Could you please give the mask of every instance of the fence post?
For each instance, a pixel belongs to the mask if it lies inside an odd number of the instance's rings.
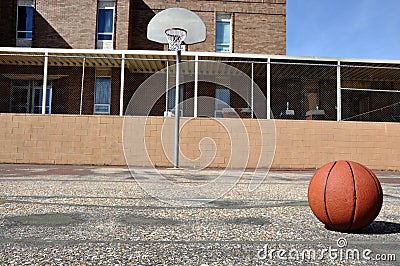
[[[125,54],[122,54],[121,65],[120,88],[120,110],[119,115],[122,116],[123,116],[124,100],[124,88],[125,70]]]
[[[166,91],[165,100],[165,111],[164,115],[167,115],[168,109],[168,103],[169,99],[168,95],[169,87],[169,62],[167,58],[166,63],[166,84],[165,93]]]
[[[252,62],[251,65],[251,118],[254,118],[254,62]]]
[[[46,110],[47,94],[47,87],[48,69],[48,52],[45,52],[44,70],[43,79],[43,85],[42,100],[42,104],[41,102],[42,108],[41,113],[44,114],[46,114]]]
[[[270,76],[271,70],[271,58],[268,58],[267,65],[267,74],[266,72],[267,80],[267,100],[266,98],[267,106],[267,119],[271,119],[271,74]]]
[[[195,77],[194,84],[194,117],[197,117],[198,115],[198,84],[199,66],[199,57],[197,54],[195,57],[195,66],[194,73]]]
[[[82,115],[83,99],[84,84],[85,72],[85,67],[86,57],[84,57],[83,60],[82,73],[81,82],[81,86],[80,103],[80,115]]]
[[[341,63],[339,60],[337,63],[337,105],[337,121],[341,121],[342,119],[342,115],[341,92]]]

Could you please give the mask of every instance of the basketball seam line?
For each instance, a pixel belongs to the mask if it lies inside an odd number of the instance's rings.
[[[329,171],[325,179],[324,194],[324,204],[325,212],[331,227],[334,229],[337,229],[333,224],[329,216],[326,202],[326,191],[329,175],[330,177],[331,172],[336,164],[338,162],[336,161],[335,161]]]
[[[367,171],[374,182],[375,185],[378,192],[378,197],[379,195],[379,194],[383,194],[381,189],[379,185],[376,181],[375,179],[376,175],[375,178],[373,174],[372,171],[368,170]]]
[[[347,230],[350,230],[354,223],[356,208],[357,201],[356,198],[356,184],[353,170],[349,161],[346,161],[350,169],[352,175],[353,183],[353,191],[354,189],[353,202],[354,200],[352,215],[351,217],[351,221],[350,225]]]
[[[378,202],[381,198],[380,199],[381,194],[383,198],[383,193],[382,189],[375,179],[375,177],[377,178],[376,176],[374,177],[372,172],[371,170],[367,170],[367,171],[372,179],[375,185],[376,189],[378,193],[377,192]]]

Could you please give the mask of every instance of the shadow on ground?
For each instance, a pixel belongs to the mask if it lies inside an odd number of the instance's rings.
[[[369,225],[362,229],[355,231],[347,231],[344,233],[363,235],[374,235],[393,234],[400,233],[400,225],[399,223],[380,221],[374,221]],[[325,226],[325,230],[326,229],[330,231],[337,231],[337,230],[329,228]]]
[[[400,223],[387,222],[383,221],[375,221],[371,223],[371,224],[364,228],[356,232],[353,233],[357,234],[393,234],[400,233]]]

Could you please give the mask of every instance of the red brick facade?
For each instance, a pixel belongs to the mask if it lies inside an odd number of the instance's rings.
[[[35,5],[34,28],[33,30],[32,47],[72,48],[85,49],[90,48],[94,48],[96,36],[96,21],[97,7],[92,0],[82,0],[78,2],[74,1],[56,0],[36,0]]]
[[[7,47],[11,47],[15,46],[16,40],[16,16],[11,16],[8,14],[16,14],[17,10],[17,8],[13,1],[0,1],[0,46]]]
[[[167,8],[180,7],[190,9],[199,15],[205,23],[207,28],[207,37],[206,42],[188,47],[189,50],[211,52],[215,51],[215,21],[217,12],[226,12],[232,14],[232,51],[238,53],[275,54],[286,54],[286,0],[224,0],[167,0],[163,1],[155,0],[116,0],[113,43],[113,48],[121,50],[131,49],[150,50],[163,50],[167,47],[147,40],[146,36],[147,24],[156,13]],[[97,1],[91,0],[74,1],[70,0],[34,0],[34,7],[36,11],[33,20],[33,28],[32,47],[53,48],[96,49],[97,8]],[[17,0],[0,2],[0,47],[11,47],[16,46],[16,26]]]
[[[232,33],[231,51],[237,53],[245,53],[286,54],[286,0],[228,0],[224,1],[216,0],[115,0],[113,49],[120,50],[166,50],[167,46],[147,40],[147,25],[156,13],[168,8],[179,7],[190,9],[201,17],[207,27],[207,38],[205,42],[186,47],[190,51],[215,52],[215,36],[217,12],[231,13]],[[96,49],[98,0],[83,0],[79,1],[65,0],[33,0],[34,11],[31,47],[38,48]],[[93,114],[94,110],[95,86],[97,69],[89,63],[85,69],[83,84],[84,89],[81,93],[82,81],[82,67],[70,65],[48,65],[48,76],[54,76],[50,80],[52,88],[52,114],[80,114],[80,101],[82,92],[82,114]],[[8,65],[4,64],[0,66],[0,73],[6,73],[5,77],[0,74],[0,84],[3,88],[0,99],[2,103],[0,112],[8,112],[12,109],[10,105],[11,80],[18,79],[43,79],[43,65],[32,65],[28,62],[26,66]],[[18,0],[0,1],[0,47],[17,47],[16,33],[17,13]],[[136,89],[148,78],[150,74],[136,73],[127,69],[125,73],[124,111]],[[120,112],[120,67],[116,67],[108,69],[112,81],[110,114],[117,116]],[[200,83],[199,96],[215,97],[215,84],[204,84]],[[165,108],[165,97],[161,97],[153,107],[151,111],[151,115],[163,115]],[[194,95],[194,87],[193,83],[184,84],[185,90],[184,99],[191,99]],[[246,103],[238,95],[232,94],[231,101],[235,107],[247,107]],[[212,110],[202,110],[206,113],[212,115]],[[259,86],[265,91],[265,83]]]

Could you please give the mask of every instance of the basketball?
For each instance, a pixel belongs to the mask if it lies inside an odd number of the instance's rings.
[[[381,209],[383,201],[383,192],[379,180],[371,170],[360,164],[355,162],[342,160],[328,163],[323,166],[316,171],[311,180],[308,189],[308,201],[314,215],[330,229],[343,232],[360,230],[370,224],[378,215]]]

